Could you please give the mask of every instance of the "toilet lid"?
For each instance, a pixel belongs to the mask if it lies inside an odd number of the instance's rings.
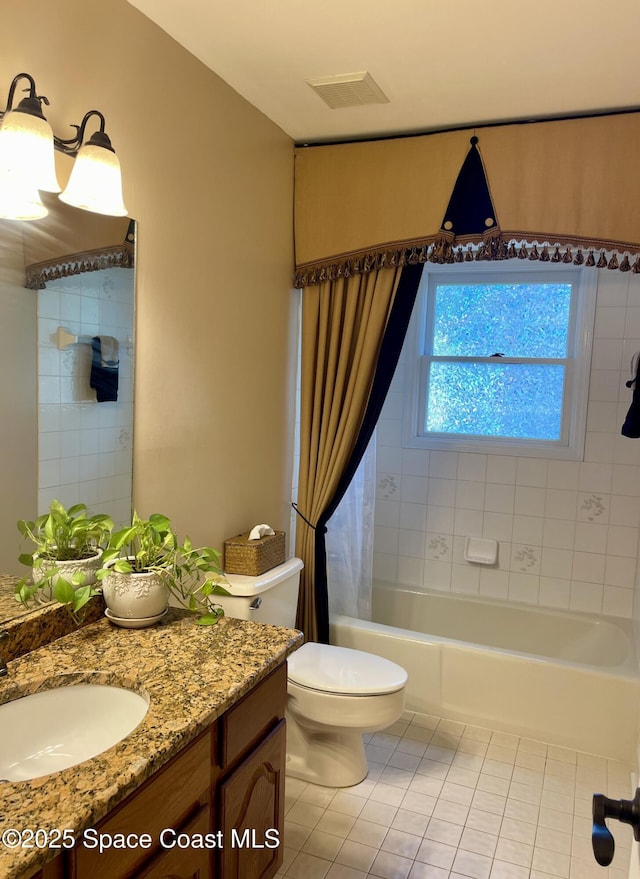
[[[306,642],[288,658],[288,677],[290,681],[308,688],[330,693],[347,695],[377,695],[395,692],[403,688],[407,681],[407,673],[402,667],[384,658],[358,650],[310,642]]]

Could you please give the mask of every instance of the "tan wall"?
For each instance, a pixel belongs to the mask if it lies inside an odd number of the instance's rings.
[[[137,279],[137,337],[134,496],[140,514],[163,511],[195,541],[221,546],[223,539],[257,522],[268,521],[282,529],[288,521],[289,477],[289,379],[294,295],[291,289],[292,255],[293,144],[289,137],[124,0],[101,3],[91,0],[4,0],[0,22],[0,88],[7,89],[14,74],[28,70],[51,103],[46,115],[60,136],[91,107],[102,111],[123,168],[125,204],[139,223]]]
[[[36,330],[37,294],[33,291],[24,289],[24,256],[21,229],[14,223],[0,220],[0,514],[0,573],[24,575],[26,569],[17,560],[20,539],[16,526],[17,519],[31,518],[36,513],[38,459],[37,454],[37,380],[36,362],[37,356]]]

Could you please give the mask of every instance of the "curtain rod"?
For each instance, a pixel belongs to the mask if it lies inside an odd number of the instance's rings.
[[[452,132],[501,127],[512,125],[524,125],[548,122],[553,122],[633,114],[640,112],[640,105],[628,108],[562,115],[548,116],[533,118],[524,118],[495,122],[468,124],[443,128],[383,135],[374,135],[336,140],[295,142],[294,147],[299,148],[307,148],[378,141],[402,139]]]

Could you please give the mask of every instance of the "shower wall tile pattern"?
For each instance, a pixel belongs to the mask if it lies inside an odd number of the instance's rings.
[[[107,512],[119,523],[129,522],[131,512],[133,426],[133,377],[134,285],[132,269],[111,268],[106,270],[67,277],[48,283],[46,289],[38,292],[39,472],[38,514],[45,512],[54,497],[66,506],[81,502],[87,504],[91,512]],[[90,344],[79,344],[60,350],[56,347],[55,332],[60,325],[77,336],[111,335],[118,340],[120,356],[118,398],[116,402],[97,403],[95,392],[89,385],[92,354]]]
[[[637,576],[637,558],[640,523],[640,441],[623,437],[620,432],[633,392],[624,385],[631,376],[631,358],[640,348],[640,276],[599,269],[584,461],[572,461],[487,454],[407,449],[402,444],[405,360],[403,355],[377,429],[376,526],[374,548],[374,576],[413,587],[466,593],[541,606],[632,618]],[[500,541],[497,566],[472,565],[463,560],[466,536],[482,536]]]

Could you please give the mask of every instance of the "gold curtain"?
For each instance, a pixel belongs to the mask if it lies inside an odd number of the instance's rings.
[[[470,133],[476,135],[500,229],[500,243],[492,240],[493,252],[482,251],[480,257],[458,251],[457,259],[517,257],[602,265],[602,251],[612,251],[621,257],[605,262],[611,268],[640,271],[640,113],[628,113],[590,118],[506,125],[380,141],[299,148],[296,152],[296,239],[297,283],[302,286],[333,277],[411,261],[438,260],[433,248],[458,174],[468,150]],[[526,242],[529,247],[515,249],[515,242]],[[468,240],[456,242],[466,248]]]
[[[384,269],[379,271],[342,278],[305,289],[303,293],[302,320],[300,463],[297,507],[300,513],[296,529],[296,553],[304,562],[298,607],[297,625],[309,640],[319,640],[315,583],[315,527],[334,495],[354,447],[364,416],[375,372],[380,346],[402,270]]]

